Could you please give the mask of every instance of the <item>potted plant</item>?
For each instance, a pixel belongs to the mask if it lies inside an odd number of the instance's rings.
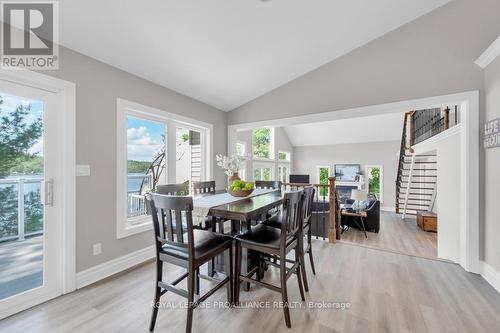
[[[229,182],[231,183],[235,180],[240,180],[238,173],[246,159],[243,156],[235,155],[226,156],[219,153],[216,157],[217,165],[223,169],[225,173],[229,178]]]

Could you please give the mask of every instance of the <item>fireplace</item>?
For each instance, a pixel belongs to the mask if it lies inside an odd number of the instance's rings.
[[[351,191],[354,189],[358,189],[358,186],[353,184],[354,185],[336,185],[336,190],[339,202],[342,204],[344,204],[347,199],[350,199],[351,195]]]

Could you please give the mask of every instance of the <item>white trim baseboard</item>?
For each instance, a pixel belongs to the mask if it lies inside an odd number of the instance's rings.
[[[481,268],[481,276],[492,286],[500,293],[500,272],[496,271],[495,269],[485,262],[481,260],[480,264]]]
[[[77,273],[76,278],[76,287],[79,289],[94,283],[142,263],[155,257],[155,249],[153,245],[143,249],[133,252],[98,265]]]

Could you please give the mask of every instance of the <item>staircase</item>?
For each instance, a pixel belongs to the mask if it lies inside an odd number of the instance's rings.
[[[417,210],[422,210],[427,211],[432,209],[436,194],[437,170],[437,157],[435,154],[415,155],[411,147],[413,142],[413,122],[414,112],[405,113],[398,169],[396,183],[396,201],[395,203],[396,213],[403,214],[403,219],[408,215],[416,215]]]
[[[396,213],[403,214],[403,218],[407,215],[416,215],[417,210],[423,210],[425,211],[432,210],[433,202],[435,198],[437,175],[437,163],[435,154],[419,155],[414,155],[410,149],[406,149],[400,164],[401,165],[396,186],[397,191],[396,202]]]

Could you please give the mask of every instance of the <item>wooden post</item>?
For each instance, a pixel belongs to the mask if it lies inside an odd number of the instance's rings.
[[[329,215],[329,224],[328,237],[330,243],[335,243],[339,236],[338,231],[338,224],[337,211],[336,200],[335,181],[335,177],[329,177]]]
[[[445,125],[444,123],[445,129],[445,130],[449,128],[449,112],[450,110],[448,106],[444,111]]]

